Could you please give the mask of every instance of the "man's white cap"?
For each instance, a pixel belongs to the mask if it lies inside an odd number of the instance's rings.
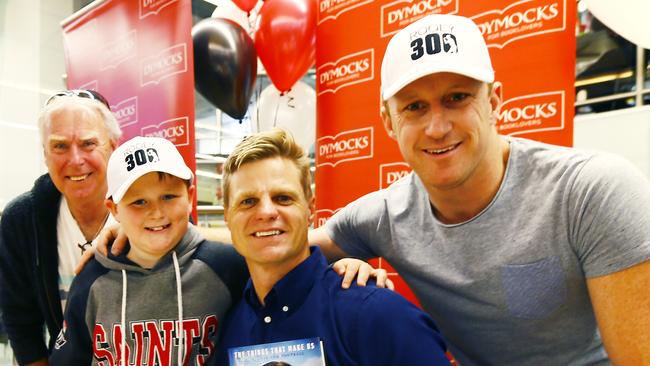
[[[170,174],[184,180],[192,179],[193,175],[191,170],[185,163],[181,155],[171,141],[162,138],[154,137],[135,137],[125,142],[114,151],[109,159],[107,171],[108,190],[106,198],[111,198],[116,204],[120,201],[129,188],[137,179],[150,172],[162,172]]]
[[[477,80],[490,83],[494,81],[494,74],[489,53],[482,34],[474,22],[468,18],[454,15],[442,14],[433,14],[425,17],[400,30],[389,42],[383,60],[381,70],[381,99],[385,101],[396,94],[401,89],[417,79],[430,74],[441,72],[448,72],[464,75]]]

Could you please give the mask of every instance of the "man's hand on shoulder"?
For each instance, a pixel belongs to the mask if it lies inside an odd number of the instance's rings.
[[[205,239],[219,242],[227,244],[232,244],[232,240],[230,232],[227,227],[209,227],[195,226]]]
[[[127,241],[127,237],[121,229],[121,224],[116,224],[105,228],[100,233],[97,239],[97,249],[91,248],[84,253],[75,269],[75,274],[79,274],[87,264],[94,256],[96,250],[104,255],[108,255],[108,247],[112,242],[111,249],[111,253],[114,255],[119,255],[125,248]]]
[[[394,284],[388,277],[386,270],[379,268],[376,269],[369,264],[361,260],[352,258],[343,258],[332,265],[333,270],[340,275],[343,276],[342,287],[346,289],[349,288],[356,275],[357,285],[364,287],[370,278],[375,278],[377,287],[386,288],[394,291]]]

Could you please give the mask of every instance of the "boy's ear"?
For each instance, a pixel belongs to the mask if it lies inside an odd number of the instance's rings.
[[[196,186],[192,184],[188,188],[188,202],[189,200],[188,209],[188,215],[190,215],[192,211],[193,205],[194,196],[196,191]]]
[[[117,203],[116,205],[111,198],[107,199],[105,199],[104,203],[105,205],[109,210],[114,218],[119,222],[120,222]]]

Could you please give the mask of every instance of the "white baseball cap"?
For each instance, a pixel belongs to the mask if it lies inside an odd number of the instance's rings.
[[[384,102],[408,84],[426,75],[441,72],[448,72],[464,75],[477,80],[490,83],[494,81],[494,74],[489,53],[482,34],[474,22],[470,18],[446,14],[434,14],[425,17],[413,23],[396,33],[389,42],[382,62],[381,73],[381,97]]]
[[[193,178],[192,172],[175,146],[167,139],[155,137],[142,137],[138,136],[123,143],[112,154],[108,163],[107,174],[108,190],[106,198],[112,198],[113,202],[118,203],[130,187],[137,179],[150,172],[162,172],[170,174],[184,180],[188,180]]]

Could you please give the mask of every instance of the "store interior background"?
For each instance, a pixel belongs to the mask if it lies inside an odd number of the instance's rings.
[[[34,180],[46,171],[37,129],[37,116],[48,97],[58,90],[65,89],[65,66],[60,22],[90,2],[86,0],[0,0],[0,166],[2,177],[0,181],[0,215],[4,207],[12,198],[31,188]],[[576,77],[576,117],[574,123],[574,146],[578,148],[603,150],[622,155],[636,165],[646,176],[650,178],[650,66],[647,50],[639,48],[592,19],[583,2],[578,1],[578,18],[576,23],[577,49],[565,52],[577,52]],[[199,202],[199,223],[216,225],[220,223],[219,166],[229,151],[241,137],[251,132],[250,123],[239,124],[226,118],[220,118],[218,111],[197,94],[196,111],[197,167]],[[215,5],[203,0],[192,0],[194,22],[210,16]],[[314,88],[314,75],[312,70],[302,80]],[[10,357],[9,351],[0,348],[0,364]],[[270,81],[260,74],[258,90],[262,90]]]
[[[0,168],[4,177],[0,181],[0,212],[12,198],[30,188],[35,178],[46,171],[37,129],[37,116],[45,101],[52,93],[65,88],[65,66],[60,22],[92,1],[86,0],[0,0]],[[647,50],[640,49],[605,27],[590,15],[582,2],[578,1],[576,86],[576,117],[574,123],[574,147],[611,151],[624,156],[638,166],[646,176],[650,177],[650,106],[650,75]],[[199,221],[219,223],[219,164],[241,137],[251,132],[250,120],[240,124],[221,114],[196,93],[196,110],[197,168],[199,199]],[[195,22],[210,16],[215,6],[206,0],[192,0],[192,11]],[[264,75],[259,75],[257,90],[262,90],[270,83]],[[314,88],[313,71],[302,80]],[[254,109],[255,94],[252,103]]]
[[[55,92],[65,88],[65,66],[60,22],[92,1],[88,0],[0,0],[0,165],[4,179],[0,179],[0,212],[12,198],[30,188],[35,178],[45,171],[37,127],[37,116],[46,99]],[[582,2],[578,1],[578,18],[576,22],[577,46],[576,81],[576,117],[574,123],[574,147],[604,150],[622,155],[630,160],[650,178],[650,106],[650,89],[648,52],[627,41],[592,17]],[[217,110],[196,93],[196,126],[199,221],[205,224],[218,225],[220,221],[220,163],[240,138],[254,130],[249,119],[240,124]],[[193,23],[211,15],[215,6],[206,0],[192,0]],[[257,92],[251,100],[251,110],[255,108],[256,96],[270,83],[263,73],[258,78]],[[314,75],[312,70],[302,80],[314,88]]]
[[[87,0],[0,0],[0,166],[6,179],[0,179],[0,212],[11,199],[30,188],[37,177],[46,171],[37,129],[37,116],[48,97],[57,91],[65,89],[65,64],[60,22],[93,1]],[[227,155],[243,136],[255,131],[254,124],[247,115],[242,124],[217,110],[200,95],[195,93],[196,106],[197,182],[199,222],[205,225],[223,225],[220,189],[220,168]],[[193,23],[211,16],[216,6],[208,1],[192,0]],[[262,91],[272,83],[262,72],[258,77],[249,112],[253,110]],[[314,71],[310,70],[301,81],[313,89],[315,82]],[[315,112],[308,123],[315,126]],[[315,90],[311,107],[315,110]]]

